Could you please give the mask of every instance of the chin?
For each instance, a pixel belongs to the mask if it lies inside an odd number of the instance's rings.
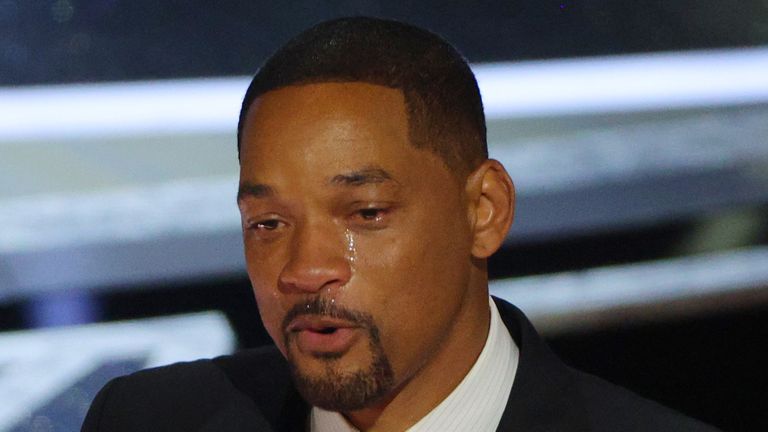
[[[393,391],[395,381],[392,366],[378,338],[378,332],[374,330],[361,339],[348,350],[317,353],[302,353],[294,343],[288,349],[288,361],[294,381],[298,390],[310,404],[327,410],[345,412],[357,410],[371,406],[375,404]]]
[[[394,375],[387,357],[374,357],[374,360],[364,367],[349,368],[343,367],[343,359],[339,358],[331,359],[314,359],[312,363],[319,362],[318,367],[305,368],[300,364],[289,361],[294,382],[298,390],[307,401],[311,404],[327,410],[345,412],[357,410],[374,405],[380,400],[391,393],[394,387]]]

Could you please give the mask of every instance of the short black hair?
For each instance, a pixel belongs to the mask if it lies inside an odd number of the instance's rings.
[[[452,169],[467,174],[488,157],[485,120],[481,98],[475,77],[463,56],[451,45],[439,36],[426,30],[396,21],[365,17],[350,17],[323,22],[303,32],[288,42],[267,60],[253,78],[245,95],[240,112],[238,128],[238,155],[239,159],[243,127],[249,107],[261,94],[287,86],[326,82],[364,82],[399,89],[403,92],[409,121],[409,137],[412,145],[435,152]]]

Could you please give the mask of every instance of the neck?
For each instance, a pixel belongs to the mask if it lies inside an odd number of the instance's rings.
[[[360,430],[376,432],[383,431],[402,431],[416,423],[447,397],[459,384],[474,365],[484,346],[488,335],[490,320],[487,290],[477,290],[478,294],[468,296],[466,305],[455,319],[446,339],[432,357],[386,398],[373,406],[359,410],[343,413],[347,420]]]

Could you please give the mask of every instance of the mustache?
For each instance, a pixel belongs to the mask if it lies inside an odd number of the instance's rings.
[[[282,323],[282,329],[285,334],[289,326],[293,320],[300,316],[307,315],[325,316],[331,318],[344,320],[364,328],[372,329],[376,328],[371,315],[363,312],[354,310],[337,305],[334,301],[320,297],[315,297],[304,302],[295,304],[286,314]]]

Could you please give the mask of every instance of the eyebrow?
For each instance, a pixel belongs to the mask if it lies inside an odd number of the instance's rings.
[[[362,185],[392,182],[399,184],[386,170],[379,168],[366,168],[364,169],[336,175],[330,179],[329,184],[336,186],[362,186]],[[269,197],[276,195],[275,191],[271,186],[264,184],[255,184],[246,182],[240,184],[237,195],[237,202],[239,203],[247,197],[259,199]]]
[[[380,168],[365,168],[367,169],[358,170],[347,173],[337,175],[332,178],[329,183],[332,185],[349,186],[360,186],[368,184],[391,182],[398,183],[388,172]]]
[[[237,202],[241,202],[244,198],[248,197],[257,198],[262,198],[275,195],[274,189],[268,185],[260,184],[242,183],[239,187],[237,195]]]

